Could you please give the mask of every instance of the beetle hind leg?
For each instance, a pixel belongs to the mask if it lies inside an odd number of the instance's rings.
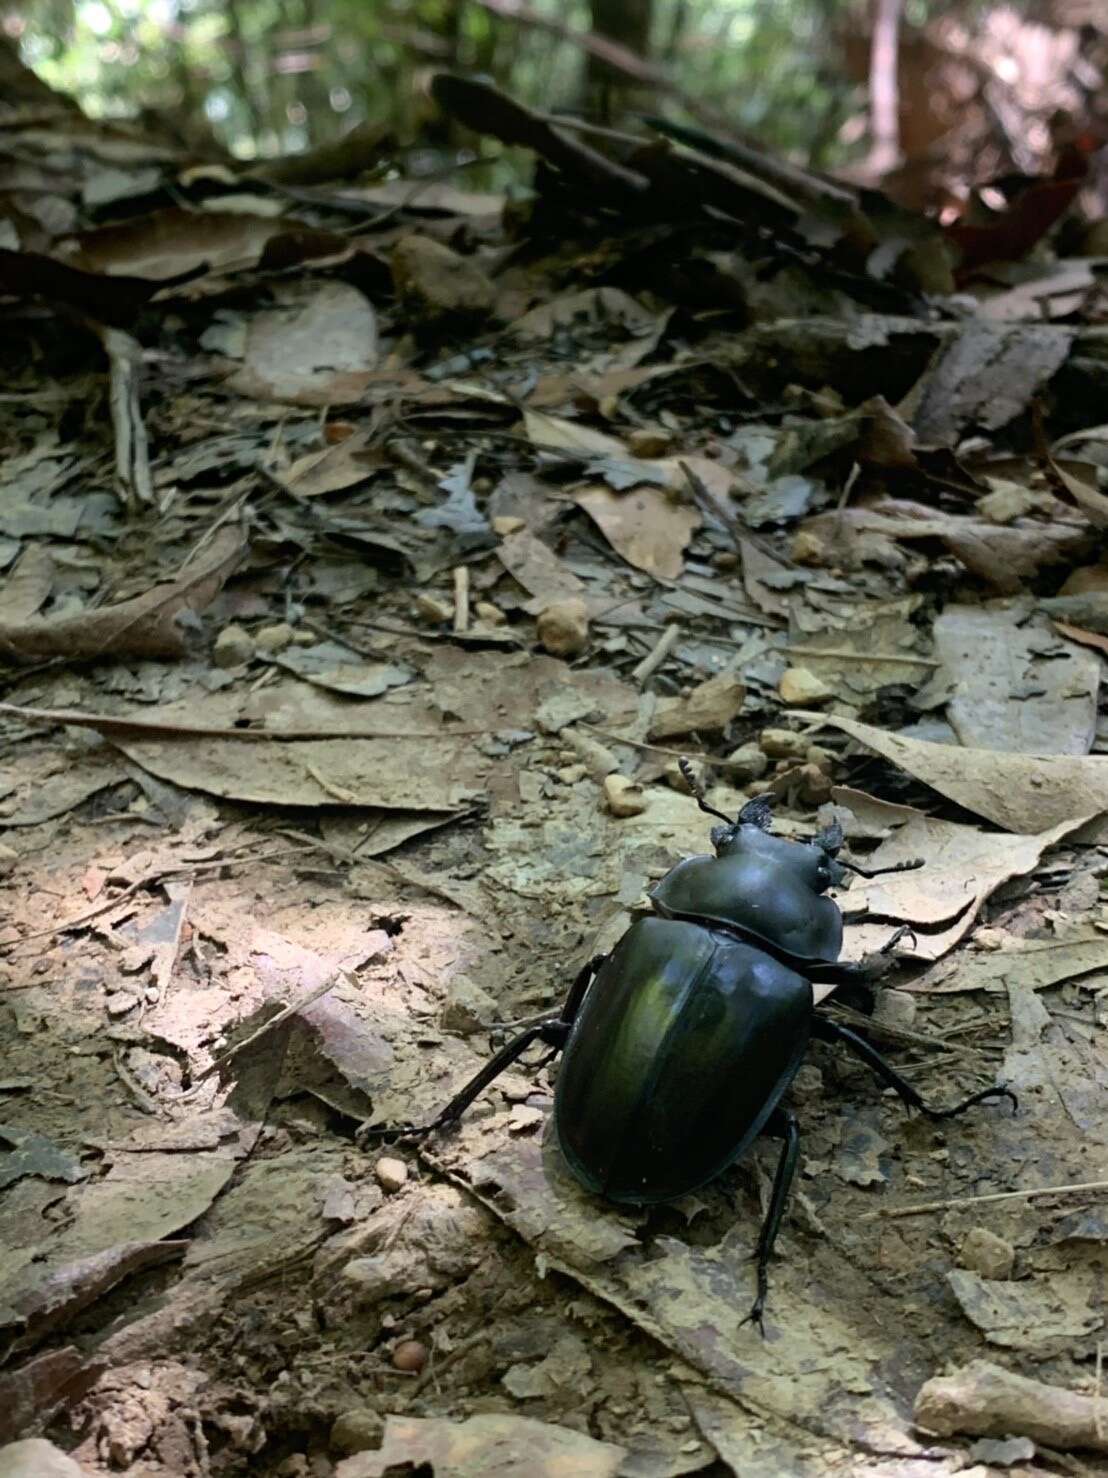
[[[933,1119],[954,1118],[977,1104],[1002,1098],[1010,1101],[1014,1113],[1018,1106],[1017,1098],[1008,1087],[998,1085],[978,1091],[950,1108],[939,1108],[928,1104],[916,1088],[899,1074],[869,1042],[848,1028],[826,1018],[817,1016],[813,1023],[813,1036],[826,1042],[836,1042],[846,1047],[866,1064],[878,1078],[894,1090],[904,1103]]]
[[[408,1124],[372,1127],[363,1124],[356,1136],[360,1143],[381,1142],[389,1143],[402,1139],[418,1139],[452,1126],[493,1081],[522,1057],[531,1046],[539,1042],[546,1044],[555,1053],[561,1050],[569,1034],[571,1023],[556,1017],[530,1027],[504,1046],[449,1102],[434,1119],[421,1127]]]
[[[776,1241],[799,1158],[799,1131],[796,1118],[789,1110],[777,1108],[771,1116],[763,1132],[784,1142],[775,1175],[770,1197],[770,1203],[763,1222],[755,1252],[757,1264],[757,1295],[749,1313],[739,1324],[755,1323],[764,1339],[765,1331],[763,1316],[768,1290],[768,1263]]]

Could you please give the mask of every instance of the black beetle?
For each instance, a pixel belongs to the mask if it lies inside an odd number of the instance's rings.
[[[681,767],[701,809],[724,822],[710,832],[715,853],[678,862],[650,895],[655,913],[635,920],[610,953],[590,961],[578,975],[559,1015],[532,1026],[507,1043],[428,1125],[362,1130],[365,1138],[421,1136],[455,1123],[487,1085],[538,1042],[563,1055],[555,1089],[554,1126],[563,1155],[583,1187],[614,1202],[645,1206],[672,1200],[703,1186],[736,1161],[761,1132],[785,1141],[757,1245],[757,1296],[746,1320],[762,1324],[769,1261],[799,1157],[799,1133],[794,1115],[780,1103],[813,1038],[842,1044],[862,1059],[906,1104],[936,1119],[952,1117],[987,1099],[1016,1097],[1005,1087],[987,1087],[948,1109],[935,1109],[861,1036],[816,1011],[813,989],[817,981],[870,994],[864,983],[883,971],[889,949],[907,930],[896,932],[878,957],[856,964],[839,961],[843,916],[825,891],[851,870],[870,877],[876,872],[838,859],[844,836],[836,823],[805,843],[772,835],[770,797],[752,799],[733,821],[709,805],[684,760]],[[876,871],[898,871],[923,865],[915,861]]]

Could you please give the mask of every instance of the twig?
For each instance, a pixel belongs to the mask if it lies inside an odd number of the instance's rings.
[[[782,649],[789,656],[823,657],[841,660],[851,660],[863,663],[907,663],[938,668],[942,665],[940,661],[910,654],[860,653],[848,649],[789,646]]]
[[[456,634],[463,634],[468,631],[470,620],[470,572],[468,566],[462,565],[453,569],[454,605],[453,629]]]
[[[305,995],[289,1004],[244,1039],[213,1060],[211,1064],[196,1077],[194,1086],[209,1077],[267,1033],[273,1030],[295,1013],[306,1008],[332,989],[338,979],[345,978],[345,972],[338,971],[321,985],[311,990]]]
[[[899,1218],[966,1206],[1017,1199],[1028,1199],[1042,1196],[1085,1193],[1108,1191],[1108,1180],[1064,1185],[1048,1186],[1034,1189],[1005,1192],[937,1201],[906,1207],[894,1207],[884,1208],[865,1214],[862,1220],[872,1220],[878,1218]]]
[[[134,733],[177,738],[207,738],[287,742],[341,739],[433,739],[443,737],[444,731],[431,732],[353,729],[237,729],[160,722],[146,719],[100,715],[74,710],[46,710],[22,707],[0,702],[0,715],[7,714],[33,723],[91,728],[106,735]],[[447,732],[452,736],[475,736],[487,734],[487,728],[451,729]]]
[[[631,676],[634,681],[641,684],[659,668],[663,665],[682,635],[680,625],[675,623],[666,627],[655,643],[652,649],[633,670]]]

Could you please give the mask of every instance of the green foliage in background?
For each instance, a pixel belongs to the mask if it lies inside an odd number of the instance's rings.
[[[330,141],[357,124],[380,125],[404,142],[423,136],[428,117],[423,82],[430,71],[447,66],[490,75],[522,99],[542,108],[574,108],[581,103],[585,60],[580,49],[544,31],[500,19],[468,0],[170,0],[8,0],[3,19],[9,34],[19,34],[24,57],[50,85],[74,94],[92,116],[133,118],[156,112],[192,143],[208,135],[239,158],[271,156]],[[772,147],[828,166],[848,157],[840,126],[865,106],[864,86],[845,78],[836,38],[851,14],[846,0],[656,0],[651,13],[652,57],[684,89]],[[533,9],[574,30],[587,31],[591,20],[588,0],[532,0]]]

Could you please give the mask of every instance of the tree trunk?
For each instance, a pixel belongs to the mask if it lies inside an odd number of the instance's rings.
[[[585,84],[585,112],[605,123],[616,123],[626,112],[650,107],[653,103],[640,84],[634,82],[612,68],[602,59],[589,53],[586,63]],[[591,19],[593,32],[621,44],[641,57],[648,59],[650,52],[653,0],[591,0]]]

